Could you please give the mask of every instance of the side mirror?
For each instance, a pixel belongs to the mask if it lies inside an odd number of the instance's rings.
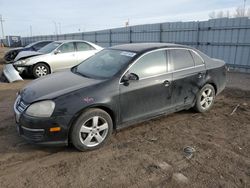
[[[137,74],[133,73],[127,73],[123,76],[122,81],[125,85],[128,85],[130,81],[134,81],[139,80],[139,76]]]
[[[61,51],[59,50],[55,50],[54,53],[55,55],[59,53],[61,53]]]

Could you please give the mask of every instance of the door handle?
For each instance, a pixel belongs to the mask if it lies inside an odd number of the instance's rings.
[[[163,83],[165,87],[166,87],[170,86],[171,82],[167,80],[166,79]]]

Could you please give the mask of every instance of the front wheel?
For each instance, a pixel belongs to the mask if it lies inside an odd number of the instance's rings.
[[[49,73],[50,75],[50,70],[49,66],[43,63],[39,63],[37,64],[33,67],[33,71],[31,72],[33,72],[33,76],[36,78],[37,78],[48,75]]]
[[[214,102],[215,96],[215,90],[213,86],[209,84],[206,84],[198,93],[196,97],[196,103],[194,107],[194,108],[197,112],[201,112],[202,113],[207,111],[210,110]]]
[[[78,150],[83,151],[95,149],[100,147],[105,143],[112,133],[113,127],[112,119],[108,113],[100,109],[91,109],[89,110],[84,112],[77,120],[73,125],[70,137],[73,144]]]

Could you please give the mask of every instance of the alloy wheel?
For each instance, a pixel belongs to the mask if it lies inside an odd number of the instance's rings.
[[[98,145],[102,143],[105,139],[108,133],[108,125],[107,121],[103,118],[99,116],[95,116],[91,118],[84,122],[80,129],[79,136],[81,143],[88,147],[93,147]]]
[[[214,98],[213,95],[212,89],[208,88],[206,88],[202,93],[200,103],[201,107],[205,110],[209,108],[210,107],[212,103]]]

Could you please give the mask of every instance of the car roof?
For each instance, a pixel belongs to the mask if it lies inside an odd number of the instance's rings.
[[[36,43],[49,42],[55,42],[52,40],[40,40],[42,41],[37,41],[33,43],[35,44]]]
[[[89,41],[79,40],[58,40],[53,42],[59,42],[63,43],[68,42],[87,42]]]
[[[113,49],[118,50],[129,51],[139,53],[140,53],[153,50],[156,49],[166,48],[175,47],[187,48],[191,49],[190,47],[178,44],[170,43],[129,43],[131,44],[126,44],[114,46],[109,49]]]

